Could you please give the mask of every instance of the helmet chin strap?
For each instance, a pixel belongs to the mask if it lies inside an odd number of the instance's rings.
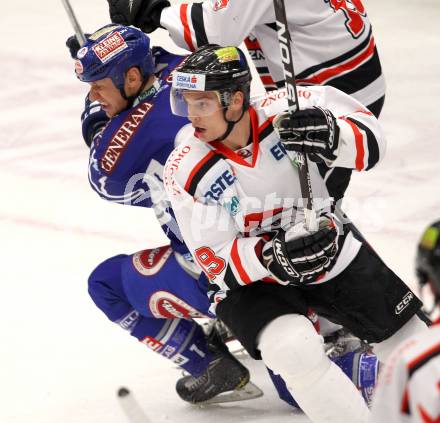
[[[222,141],[226,139],[229,136],[233,129],[236,123],[237,124],[243,117],[245,112],[245,108],[243,106],[242,111],[242,112],[238,120],[234,121],[228,120],[226,117],[227,109],[224,109],[223,112],[224,120],[225,120],[227,124],[227,128],[225,132],[222,136],[217,138],[218,141]]]
[[[123,111],[130,109],[133,105],[136,100],[143,91],[146,84],[151,75],[147,75],[143,77],[142,82],[139,88],[136,92],[136,93],[130,96],[126,94],[124,86],[122,86],[119,90],[122,97],[127,101],[127,105]]]

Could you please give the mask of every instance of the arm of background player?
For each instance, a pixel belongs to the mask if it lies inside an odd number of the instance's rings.
[[[211,1],[205,1],[201,3],[184,3],[177,5],[173,5],[164,9],[161,14],[161,26],[167,29],[174,42],[180,47],[192,51],[205,44],[212,43],[223,45],[239,45],[257,24],[265,23],[268,18],[274,20],[273,4],[271,0],[248,0],[244,2],[240,0],[224,0],[215,2]]]
[[[340,130],[339,143],[337,155],[337,159],[330,163],[326,163],[330,167],[341,167],[361,171],[365,171],[369,170],[379,163],[385,154],[386,146],[386,142],[384,134],[379,121],[360,103],[353,98],[332,87],[325,87],[325,95],[322,107],[331,111],[337,119],[337,123]]]

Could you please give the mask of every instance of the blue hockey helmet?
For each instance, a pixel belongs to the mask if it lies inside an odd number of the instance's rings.
[[[149,37],[141,31],[135,28],[114,24],[109,24],[99,29],[94,33],[88,36],[86,42],[78,51],[76,56],[75,69],[76,74],[79,79],[84,82],[91,82],[109,77],[116,87],[123,92],[125,72],[132,67],[138,67],[141,74],[144,79],[153,73],[154,69],[154,65],[150,45]]]

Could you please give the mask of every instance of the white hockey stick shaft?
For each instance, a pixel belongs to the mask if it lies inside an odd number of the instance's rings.
[[[70,21],[75,32],[75,35],[80,46],[84,45],[86,41],[86,39],[83,31],[82,30],[70,4],[69,0],[62,0],[63,5],[65,9]]]

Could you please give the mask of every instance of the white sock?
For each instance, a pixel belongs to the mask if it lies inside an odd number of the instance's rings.
[[[315,423],[365,423],[370,413],[361,395],[350,379],[324,353],[322,337],[317,333],[309,320],[301,315],[291,314],[279,317],[267,325],[261,332],[258,344],[264,363],[276,373],[282,376],[293,396],[307,416]]]

